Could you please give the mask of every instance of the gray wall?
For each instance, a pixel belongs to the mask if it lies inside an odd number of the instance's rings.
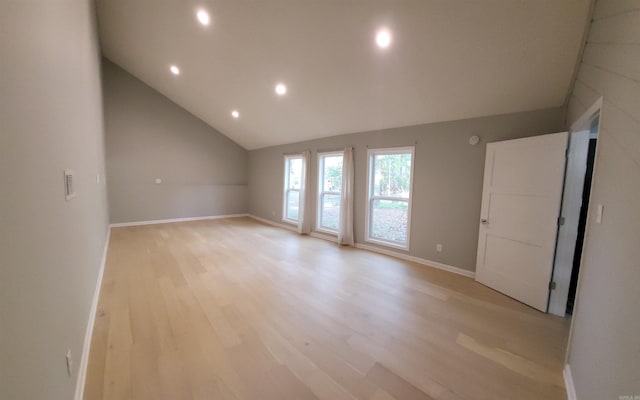
[[[364,242],[367,168],[367,148],[415,146],[415,171],[413,190],[410,255],[473,271],[475,267],[486,143],[508,139],[560,131],[563,126],[563,110],[559,108],[546,110],[407,127],[338,136],[305,142],[266,148],[249,152],[249,213],[276,222],[282,221],[282,207],[284,164],[283,157],[284,153],[295,153],[308,149],[312,150],[311,171],[311,191],[317,191],[317,151],[340,150],[347,146],[353,146],[355,159],[355,229],[357,242]],[[482,143],[474,147],[468,144],[469,136],[481,135]],[[436,252],[436,243],[443,243],[443,253]],[[316,196],[314,192],[314,211]]]
[[[578,399],[583,400],[617,399],[625,395],[640,396],[640,251],[640,119],[640,3],[636,1],[621,1],[608,0],[596,2],[593,20],[569,107],[569,123],[573,122],[602,95],[604,100],[590,211],[591,216],[586,241],[568,362],[571,368]],[[593,213],[599,203],[605,205],[602,224],[594,224]]]
[[[165,97],[108,60],[103,61],[103,70],[105,105],[106,152],[107,173],[111,222],[125,222],[246,213],[247,183],[247,151]],[[162,178],[162,184],[155,184],[156,178]]]
[[[0,399],[72,399],[74,391],[83,343],[108,227],[106,187],[96,181],[96,174],[104,175],[103,122],[100,79],[100,60],[93,9],[88,0],[26,1],[0,1],[0,182]],[[65,202],[62,171],[69,168],[76,171],[77,198]],[[68,347],[74,360],[72,377],[66,375],[65,357]]]

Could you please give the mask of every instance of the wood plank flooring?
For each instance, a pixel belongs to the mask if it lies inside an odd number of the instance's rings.
[[[566,399],[561,368],[570,321],[540,313],[465,277],[362,250],[340,247],[332,243],[265,225],[246,218],[113,228],[92,342],[84,398],[88,400],[159,399],[328,399],[398,400],[411,399]]]

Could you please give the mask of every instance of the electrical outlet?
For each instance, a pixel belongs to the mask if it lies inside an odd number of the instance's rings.
[[[160,184],[162,183],[162,179],[160,178],[156,178],[155,181],[156,184]]]
[[[65,357],[68,377],[69,376],[70,378],[72,374],[73,361],[70,348],[69,348]]]
[[[76,197],[76,193],[74,175],[74,170],[64,170],[64,181],[65,199],[68,201]]]
[[[601,224],[602,222],[603,214],[603,210],[604,206],[602,204],[598,204],[596,210],[596,221],[595,219],[596,224]]]
[[[272,216],[275,217],[276,215],[275,211],[272,211]]]
[[[443,248],[442,244],[438,243],[436,246],[437,253],[438,252],[442,252]]]

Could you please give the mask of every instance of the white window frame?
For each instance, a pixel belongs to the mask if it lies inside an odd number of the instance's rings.
[[[287,208],[289,192],[293,191],[298,192],[298,197],[300,200],[300,195],[301,189],[293,189],[289,188],[289,161],[293,159],[300,159],[304,162],[302,154],[293,154],[289,155],[284,155],[284,179],[283,202],[283,207],[282,220],[285,222],[297,225],[299,223],[300,215],[298,215],[298,220],[294,220],[287,217]]]
[[[372,149],[368,149],[367,154],[367,168],[368,172],[367,187],[367,197],[365,227],[365,241],[381,245],[408,251],[410,247],[411,219],[415,162],[415,149],[412,145],[407,147],[384,148]],[[373,172],[373,160],[375,155],[392,155],[406,153],[411,154],[411,163],[409,197],[408,199],[386,196],[373,196],[375,174]],[[372,225],[371,221],[372,215],[372,206],[374,200],[406,201],[408,203],[407,226],[407,239],[405,244],[385,240],[373,237],[371,235],[370,229]]]
[[[318,160],[318,185],[317,198],[316,227],[316,231],[336,235],[338,234],[338,229],[334,230],[321,225],[322,217],[322,198],[324,194],[335,195],[341,195],[341,191],[324,191],[324,157],[341,156],[344,163],[344,151],[333,151],[331,152],[323,152],[317,154]]]

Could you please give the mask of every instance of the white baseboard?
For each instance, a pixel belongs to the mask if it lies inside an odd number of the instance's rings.
[[[338,238],[335,236],[333,236],[326,234],[318,232],[312,232],[311,231],[310,236],[332,242],[337,243],[338,243]]]
[[[570,366],[569,364],[566,364],[563,370],[563,374],[567,396],[568,400],[577,400],[577,397],[571,371]]]
[[[241,214],[218,215],[214,216],[190,217],[183,218],[167,219],[157,220],[139,221],[119,223],[114,223],[110,224],[110,227],[121,227],[136,226],[157,224],[161,224],[181,222],[195,221],[202,220],[208,220],[229,218],[246,217],[250,215],[243,213]]]
[[[228,218],[241,217],[245,217],[249,214],[233,214],[228,215],[197,217],[135,222],[120,223],[110,224],[107,233],[94,294],[90,310],[89,319],[87,324],[83,346],[82,353],[78,370],[74,400],[82,400],[85,386],[91,343],[99,299],[103,278],[111,232],[111,227],[119,227],[143,225],[157,224],[179,222]]]
[[[361,249],[379,253],[409,261],[415,262],[427,266],[443,270],[467,277],[474,278],[475,276],[475,272],[433,261],[428,260],[391,250],[384,249],[360,243],[355,243],[355,247]],[[282,224],[253,215],[249,213],[249,217],[267,224],[277,227],[298,232],[296,228],[290,225]],[[316,232],[312,232],[310,236],[337,243],[337,238],[332,236]]]
[[[84,392],[92,337],[103,278],[112,227],[120,227],[203,220],[242,217],[249,217],[266,224],[292,231],[297,232],[297,228],[291,225],[277,223],[251,214],[234,214],[228,215],[199,217],[120,223],[111,224],[108,229],[97,280],[84,339],[83,348],[78,371],[74,400],[82,400]],[[379,248],[372,246],[356,243],[355,248],[376,252],[454,273],[473,278],[475,273],[467,270],[389,250]],[[567,363],[563,372],[567,390],[568,400],[577,400],[569,366]],[[316,232],[312,232],[310,236],[337,243],[337,238],[332,236]]]
[[[425,259],[417,257],[391,250],[384,249],[360,243],[356,243],[354,247],[366,250],[379,253],[424,265],[467,277],[474,278],[475,276],[475,272],[466,270],[461,268]]]
[[[298,232],[298,231],[296,226],[287,224],[279,223],[260,217],[256,216],[252,214],[248,214],[249,217],[256,220],[264,223],[270,225],[284,229],[296,232]]]
[[[76,400],[82,400],[83,397],[89,358],[90,349],[95,321],[104,272],[110,238],[111,229],[109,227],[107,234],[99,269],[97,280],[86,329],[82,352],[79,365],[74,398]]]

